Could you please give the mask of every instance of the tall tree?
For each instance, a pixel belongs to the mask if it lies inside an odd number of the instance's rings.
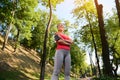
[[[89,24],[90,30],[92,36],[93,46],[94,44],[95,56],[97,61],[97,65],[99,73],[99,76],[101,76],[100,65],[99,64],[99,60],[97,52],[97,48],[94,36],[92,28],[92,25],[89,18],[88,13],[87,16]]]
[[[103,63],[104,63],[103,67],[103,71],[104,75],[111,76],[113,76],[112,69],[112,65],[110,63],[109,53],[109,49],[107,39],[105,35],[106,35],[104,27],[103,14],[103,9],[102,11],[103,6],[101,4],[99,5],[97,1],[98,0],[94,0],[96,6],[98,17],[99,27],[101,40],[102,46],[102,51]]]
[[[46,54],[47,49],[46,51],[46,46],[48,34],[49,29],[51,25],[52,19],[52,13],[51,0],[48,1],[49,5],[48,3],[50,11],[50,17],[48,22],[47,27],[45,31],[44,43],[43,48],[43,54],[41,60],[41,67],[40,80],[44,80],[45,66],[46,56],[47,52]]]
[[[97,67],[99,68],[97,68],[100,76],[101,74],[99,62],[99,60],[97,52],[97,47],[96,42],[94,36],[94,32],[93,31],[95,26],[92,24],[96,22],[93,21],[96,19],[96,12],[93,5],[93,0],[87,0],[89,1],[83,0],[81,0],[80,4],[82,5],[78,5],[78,6],[75,10],[74,8],[74,13],[75,15],[78,19],[83,18],[85,18],[87,23],[85,27],[90,27],[90,30],[88,31],[90,31],[92,43],[90,44],[94,46],[95,55],[97,62]],[[78,0],[75,1],[78,2]]]
[[[101,76],[100,65],[99,64],[99,60],[97,52],[97,48],[94,36],[92,26],[89,16],[88,12],[86,11],[87,18],[89,25],[91,34],[94,47],[96,60],[97,60],[97,65],[99,73],[99,76]]]
[[[45,34],[43,48],[43,52],[41,60],[41,69],[40,76],[40,80],[44,80],[45,67],[46,57],[47,57],[46,54],[47,56],[46,49],[47,51],[46,46],[48,36],[48,32],[50,28],[52,20],[52,7],[54,7],[55,8],[57,3],[59,3],[63,0],[57,1],[59,0],[42,0],[43,3],[47,5],[45,6],[48,6],[50,10],[49,12],[50,12],[49,20],[45,31]]]

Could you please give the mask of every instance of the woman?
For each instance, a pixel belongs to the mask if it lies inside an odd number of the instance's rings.
[[[58,76],[60,72],[60,70],[63,64],[64,64],[64,68],[65,80],[70,80],[70,69],[71,63],[70,48],[71,43],[72,45],[72,40],[66,35],[62,32],[64,32],[64,28],[63,24],[60,23],[60,25],[59,23],[57,27],[58,31],[55,35],[56,44],[57,44],[55,56],[54,63],[54,70],[52,76],[52,80],[58,80],[58,77],[60,76]]]

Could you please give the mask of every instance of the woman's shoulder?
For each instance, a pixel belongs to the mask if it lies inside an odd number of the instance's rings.
[[[55,35],[65,35],[62,33],[56,32]]]
[[[58,35],[62,37],[69,37],[69,36],[63,33],[56,32],[55,35]]]

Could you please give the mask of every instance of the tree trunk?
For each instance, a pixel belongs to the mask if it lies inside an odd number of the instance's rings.
[[[117,13],[119,20],[119,27],[120,25],[120,5],[119,0],[115,0],[116,5]]]
[[[98,16],[98,20],[99,24],[100,35],[102,46],[102,51],[103,65],[103,74],[111,77],[112,75],[113,77],[112,69],[112,65],[110,63],[109,53],[109,49],[107,39],[105,35],[104,23],[103,18],[103,9],[102,11],[103,6],[102,5],[98,5],[98,4],[97,0],[94,0],[95,2],[96,7]]]
[[[16,29],[19,31],[17,31],[17,35],[15,41],[15,45],[14,52],[16,52],[18,46],[19,40],[18,42],[20,31],[20,29]]]
[[[95,55],[97,62],[97,66],[99,74],[100,77],[101,75],[100,67],[99,63],[99,59],[97,53],[97,49],[95,41],[93,32],[91,23],[89,17],[88,13],[86,11],[87,15],[87,18],[89,23],[90,31],[92,36],[93,46],[94,44]]]
[[[12,27],[12,21],[9,25],[4,37],[4,42],[3,43],[2,50],[4,50],[6,46],[8,40],[8,36]]]
[[[46,56],[47,58],[46,54],[47,56],[46,50],[47,52],[46,45],[48,36],[48,32],[52,21],[52,12],[51,1],[49,0],[48,4],[49,3],[50,12],[50,16],[48,24],[45,32],[44,43],[43,48],[43,52],[41,62],[41,67],[40,80],[44,80],[45,68]]]

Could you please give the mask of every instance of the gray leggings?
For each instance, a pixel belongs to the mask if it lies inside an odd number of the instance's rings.
[[[50,80],[58,80],[58,77],[62,66],[64,63],[64,68],[65,80],[70,80],[70,74],[71,60],[70,51],[69,50],[59,49],[61,50],[56,50],[54,62],[54,70],[52,75],[52,79]]]

